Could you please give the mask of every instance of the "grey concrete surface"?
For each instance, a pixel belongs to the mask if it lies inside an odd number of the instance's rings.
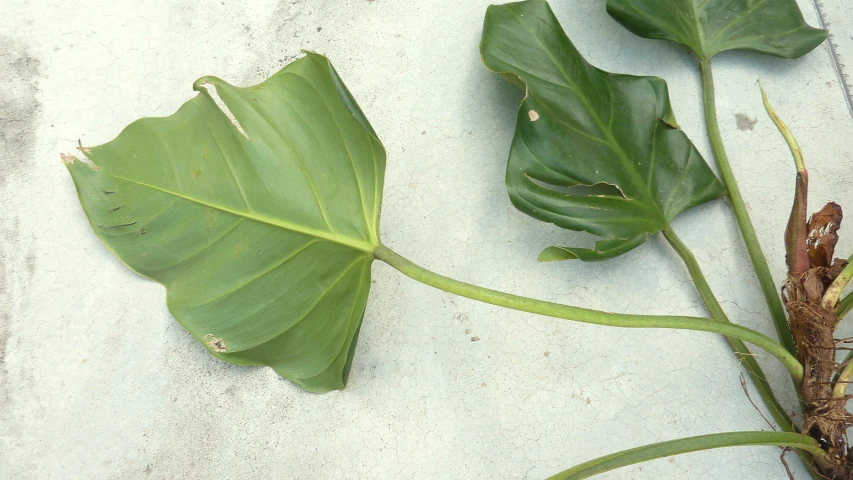
[[[230,366],[211,357],[168,315],[163,288],[128,271],[102,247],[89,228],[58,154],[109,140],[135,118],[168,114],[193,95],[191,83],[209,73],[241,85],[260,81],[308,48],[329,55],[385,144],[389,154],[382,224],[382,238],[391,248],[436,271],[485,286],[554,301],[620,312],[706,315],[683,266],[659,238],[609,263],[537,264],[536,255],[547,245],[591,242],[590,236],[561,230],[526,217],[510,206],[502,182],[519,94],[480,65],[477,48],[487,0],[401,0],[105,1],[3,0],[0,11],[0,478],[29,479],[58,478],[537,479],[587,459],[622,449],[686,435],[769,428],[740,387],[738,366],[722,338],[704,333],[611,329],[547,319],[479,304],[421,286],[378,263],[348,390],[322,395],[306,394],[268,369]],[[715,60],[721,128],[775,278],[784,278],[782,235],[792,193],[794,168],[783,142],[762,109],[756,80],[761,77],[777,109],[800,140],[810,168],[813,206],[831,200],[853,206],[853,123],[826,45],[801,60],[789,61],[731,52]],[[553,0],[553,6],[565,29],[589,61],[613,72],[660,75],[668,81],[678,121],[707,158],[711,158],[701,116],[699,78],[691,58],[680,47],[635,38],[607,17],[601,0]],[[733,320],[770,334],[773,330],[726,201],[718,201],[681,215],[674,227],[699,258],[714,289]],[[697,453],[616,471],[601,479],[786,479],[777,448],[755,447]],[[790,392],[784,371],[766,356],[759,356],[779,391]],[[823,0],[840,26],[847,25],[842,0]],[[842,228],[841,255],[853,250],[848,228]],[[810,1],[799,1],[812,24],[818,20]],[[853,50],[839,49],[853,66]],[[792,459],[798,478],[807,478]]]

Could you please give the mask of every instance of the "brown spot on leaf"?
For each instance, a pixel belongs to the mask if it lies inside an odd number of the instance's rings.
[[[224,340],[221,338],[217,338],[212,334],[207,334],[204,338],[206,344],[212,348],[217,352],[226,352],[226,346]]]
[[[528,113],[529,118],[531,122],[533,122],[537,121],[540,117],[538,113],[534,110],[530,110]]]

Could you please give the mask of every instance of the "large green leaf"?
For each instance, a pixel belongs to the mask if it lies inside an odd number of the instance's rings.
[[[628,251],[644,243],[649,235],[666,228],[675,216],[685,210],[723,195],[725,190],[686,135],[678,128],[670,105],[666,83],[660,78],[612,74],[595,68],[585,61],[564,33],[547,2],[539,0],[488,7],[480,53],[486,66],[527,89],[518,114],[516,130],[509,158],[506,181],[511,200],[518,209],[534,217],[569,229],[586,231],[606,239],[597,243],[595,250],[555,246],[543,252],[541,260],[569,259],[596,260],[610,258]]]
[[[167,118],[144,118],[129,125],[115,140],[100,146],[82,149],[92,164],[65,157],[83,208],[99,238],[120,260],[139,274],[167,286],[168,305],[175,318],[217,357],[236,364],[266,365],[309,391],[324,392],[345,386],[368,295],[373,250],[378,246],[378,223],[386,152],[326,57],[309,53],[258,85],[240,89],[214,77],[202,77],[193,86],[200,93]],[[218,107],[208,88],[214,88],[238,124]]]
[[[669,40],[686,45],[703,59],[708,59],[720,52],[737,49],[754,51],[786,58],[797,58],[811,51],[826,39],[828,32],[808,26],[804,20],[795,0],[606,0],[607,10],[611,16],[633,33],[645,38]]]

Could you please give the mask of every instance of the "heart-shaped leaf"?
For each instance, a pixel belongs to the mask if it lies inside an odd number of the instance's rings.
[[[308,390],[320,392],[344,388],[369,292],[373,251],[378,245],[378,222],[385,164],[385,149],[326,57],[309,53],[260,84],[240,89],[211,76],[200,79],[193,86],[200,93],[169,117],[140,119],[127,127],[113,142],[82,149],[93,165],[65,156],[85,213],[99,238],[118,258],[137,273],[167,286],[168,305],[175,318],[217,357],[238,364],[271,366],[276,372]],[[232,116],[219,108],[209,88],[213,88]]]
[[[827,38],[827,31],[810,27],[805,21],[795,0],[606,0],[607,12],[634,34],[646,38],[668,40],[686,45],[702,59],[709,59],[718,53],[729,50],[749,50],[786,58],[797,58],[811,51]]]
[[[506,181],[511,200],[518,209],[536,218],[573,230],[583,230],[606,238],[596,243],[595,250],[554,246],[544,251],[540,260],[561,260],[565,259],[600,260],[620,255],[644,243],[649,235],[666,228],[675,216],[685,210],[723,195],[725,190],[686,135],[678,128],[670,105],[666,83],[660,78],[611,74],[593,67],[582,58],[565,34],[547,3],[541,0],[528,1],[488,7],[481,46],[481,55],[486,67],[527,88],[518,114],[516,130],[510,153]]]

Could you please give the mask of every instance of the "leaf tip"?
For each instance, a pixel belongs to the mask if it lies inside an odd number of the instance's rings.
[[[799,174],[804,174],[806,170],[801,148],[793,134],[771,105],[767,94],[760,79],[759,78],[758,84],[762,94],[762,98],[765,109],[767,113],[785,140],[788,145],[795,162],[796,167]]]
[[[537,259],[540,263],[562,261],[577,259],[578,257],[566,249],[559,247],[553,246],[545,249],[540,253]]]
[[[203,87],[210,83],[211,77],[205,76],[196,80],[192,85],[192,89],[197,92],[202,92],[207,90]]]
[[[305,56],[314,58],[318,58],[330,63],[331,63],[329,59],[324,55],[309,49],[302,49],[299,51],[305,55]]]

